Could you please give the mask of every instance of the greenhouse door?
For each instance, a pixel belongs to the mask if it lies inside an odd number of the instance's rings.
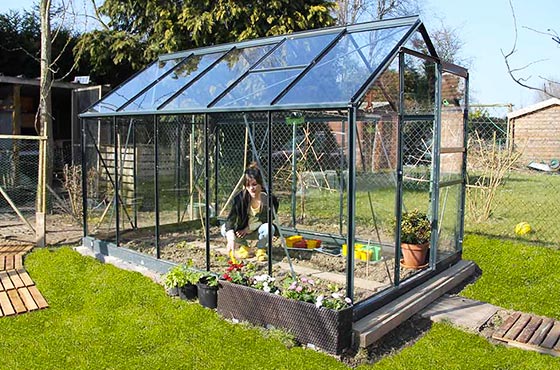
[[[437,250],[433,260],[439,262],[453,257],[462,252],[463,227],[465,207],[466,159],[468,104],[468,73],[466,69],[447,63],[442,63],[440,84],[441,100],[439,104],[440,114],[440,143],[439,168],[437,200],[438,211],[437,236]]]

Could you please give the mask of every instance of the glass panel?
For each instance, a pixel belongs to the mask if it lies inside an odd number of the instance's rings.
[[[305,65],[309,63],[338,35],[334,32],[333,34],[329,34],[303,38],[289,38],[276,50],[259,64],[256,69],[278,68],[299,65]]]
[[[271,165],[273,189],[279,199],[278,220],[288,244],[287,248],[297,276],[318,278],[325,283],[337,285],[345,294],[346,284],[346,257],[341,254],[342,246],[346,243],[347,223],[347,168],[348,148],[347,137],[348,127],[345,114],[337,115],[332,112],[279,112],[272,115],[272,132]],[[273,254],[273,263],[283,267],[282,275],[287,273],[288,261],[284,248],[277,248],[277,252]],[[354,299],[360,300],[371,295],[370,284],[361,280],[355,284],[360,285]],[[318,240],[322,241],[319,249],[309,247]],[[361,277],[365,276],[366,262],[361,265]]]
[[[432,62],[424,59],[409,55],[405,55],[404,77],[405,81],[404,96],[404,114],[412,115],[413,114],[435,114],[436,72],[436,65]]]
[[[154,155],[154,128],[153,117],[142,117],[138,116],[133,119],[126,117],[117,118],[117,134],[119,170],[119,210],[120,244],[129,248],[140,242],[139,229],[142,230],[142,238],[155,239],[155,217],[154,176],[155,172]]]
[[[464,124],[463,109],[465,89],[464,79],[450,73],[442,73],[442,80],[441,127],[441,149],[442,151],[440,169],[440,181],[448,181],[461,179],[463,153],[458,152],[445,154],[446,149],[456,151],[464,147]]]
[[[388,53],[395,47],[405,34],[409,27],[398,27],[389,29],[384,29],[348,34],[338,41],[335,47],[331,50],[280,100],[279,104],[324,103],[346,103],[364,83],[381,63],[388,57]]]
[[[440,182],[444,182],[458,180],[462,180],[462,169],[463,153],[444,153],[440,155]]]
[[[110,241],[115,241],[116,237],[115,202],[115,189],[114,185],[115,175],[115,143],[114,126],[111,119],[103,120],[84,120],[86,135],[84,144],[86,149],[85,168],[87,172],[87,221],[88,236]]]
[[[205,107],[244,73],[271,49],[274,45],[264,45],[264,46],[242,49],[235,49],[230,52],[208,72],[182,93],[166,105],[162,110],[168,110]]]
[[[439,238],[438,243],[438,261],[448,257],[459,250],[458,238],[460,237],[459,232],[459,211],[461,184],[441,188],[439,196],[439,221],[438,234]]]
[[[217,103],[216,106],[250,106],[269,105],[274,98],[300,73],[302,69],[295,69],[293,70],[286,70],[252,73],[249,75]]]
[[[89,112],[97,112],[102,113],[115,111],[148,85],[156,80],[184,59],[182,58],[175,59],[162,61],[157,61],[148,67],[123,85],[113,91],[106,97],[90,109]]]
[[[204,55],[191,56],[186,62],[179,65],[169,74],[143,94],[139,96],[129,105],[122,110],[124,111],[138,111],[152,109],[154,110],[191,81],[203,71],[211,64],[224,54],[220,52]]]
[[[406,212],[417,210],[431,219],[431,196],[432,188],[431,184],[432,178],[432,152],[431,145],[433,134],[434,121],[404,121],[402,125],[402,131],[403,139],[402,144],[403,158],[402,210],[404,219]],[[409,259],[404,253],[410,254],[401,246],[401,251],[403,254],[401,262],[400,275],[401,280],[405,279],[422,270],[412,266],[417,265],[423,268],[428,266],[429,251],[424,249],[425,254],[424,257],[418,256]]]
[[[396,179],[397,128],[398,117],[395,111],[391,113],[366,115],[370,117],[357,121],[356,152],[356,200],[355,223],[356,246],[354,272],[355,270],[355,290],[358,294],[361,288],[367,287],[368,294],[372,295],[392,286],[394,280],[395,262],[395,242],[394,227],[397,178]]]

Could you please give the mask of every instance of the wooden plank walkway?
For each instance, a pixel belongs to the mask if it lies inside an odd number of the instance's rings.
[[[508,345],[527,350],[531,350],[555,356],[560,357],[560,321],[519,312],[515,312],[509,316],[497,330],[493,333],[492,338],[509,344]]]
[[[48,303],[39,291],[30,276],[25,270],[23,266],[23,255],[32,249],[32,246],[11,245],[5,246],[0,246],[0,317],[24,313],[48,307]]]

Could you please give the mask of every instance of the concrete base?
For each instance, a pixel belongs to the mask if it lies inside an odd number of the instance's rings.
[[[436,322],[446,321],[471,331],[479,332],[483,325],[498,312],[499,308],[490,304],[461,297],[444,295],[437,300],[421,312],[421,316]]]
[[[475,262],[462,260],[429,280],[354,323],[353,329],[355,336],[355,343],[362,347],[366,347],[377,341],[385,335],[415,314],[419,312],[438,298],[455,287],[475,272]]]

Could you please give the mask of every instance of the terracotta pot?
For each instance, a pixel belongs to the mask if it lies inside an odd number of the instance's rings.
[[[426,263],[426,257],[429,245],[429,242],[423,244],[412,244],[402,243],[401,245],[402,257],[403,255],[402,265],[408,268],[417,269],[425,267]]]

